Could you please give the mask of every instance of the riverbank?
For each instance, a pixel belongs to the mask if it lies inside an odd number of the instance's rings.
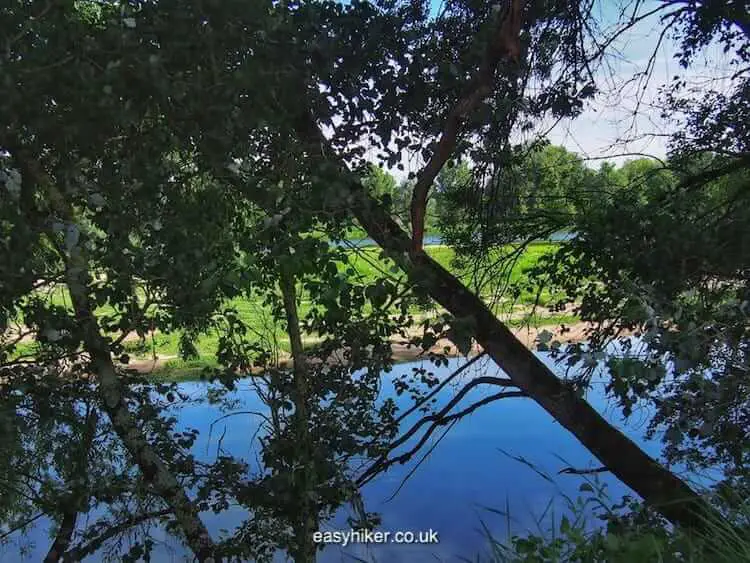
[[[136,358],[129,361],[127,368],[135,371],[142,375],[155,377],[155,379],[172,381],[198,379],[204,368],[214,366],[213,362],[202,359],[191,361],[180,360],[176,355],[156,355],[149,358]],[[540,332],[546,331],[552,334],[553,338],[565,343],[578,343],[587,340],[591,324],[580,321],[562,325],[541,325],[534,327],[516,327],[511,329],[515,336],[529,349],[534,349]],[[438,340],[428,351],[410,344],[400,336],[395,336],[390,339],[395,363],[415,362],[427,358],[429,353],[444,354],[448,357],[458,357],[462,355],[453,343],[447,339]],[[278,366],[286,368],[293,366],[290,354],[282,351],[278,355]],[[468,356],[473,356],[482,352],[482,348],[475,342]],[[331,363],[344,361],[342,355],[335,355],[330,359]]]
[[[219,344],[220,334],[212,329],[198,335],[192,343],[199,358],[187,361],[179,359],[181,331],[162,332],[157,329],[145,334],[109,335],[115,338],[120,338],[129,361],[123,366],[159,379],[176,380],[198,379],[205,368],[219,367],[215,359]],[[553,312],[544,308],[550,297],[545,291],[540,294],[524,291],[513,300],[505,296],[501,296],[497,284],[485,283],[478,292],[496,315],[508,325],[527,346],[532,347],[538,332],[545,328],[551,331],[563,324],[570,326],[579,323],[573,309]],[[223,306],[234,311],[240,321],[254,333],[262,333],[267,340],[279,343],[281,364],[288,364],[286,336],[282,323],[274,323],[269,308],[259,295],[247,294],[228,300]],[[367,283],[385,276],[389,263],[383,260],[377,247],[353,245],[347,252],[348,260],[340,265],[341,272],[351,276],[356,283]],[[527,246],[521,255],[514,258],[504,283],[510,286],[520,284],[526,271],[535,265],[542,256],[554,251],[556,243],[540,242]],[[425,248],[432,258],[464,280],[468,286],[472,281],[471,275],[454,264],[455,254],[450,247],[434,244]],[[13,352],[14,357],[32,358],[39,352],[33,333],[20,323],[16,342]],[[71,309],[70,299],[64,285],[41,288],[38,293],[52,305]],[[394,360],[398,362],[414,361],[426,355],[425,351],[394,339],[392,343]],[[428,310],[415,306],[410,310],[416,325],[426,317],[437,314],[437,310]],[[440,341],[432,350],[443,353],[443,347],[448,347],[448,355],[457,356],[459,352],[447,341]],[[313,304],[302,294],[299,304],[299,316],[305,316]],[[113,315],[117,312],[107,303],[95,310],[97,315]],[[315,344],[314,335],[306,343]],[[583,339],[583,336],[572,335],[574,339]]]

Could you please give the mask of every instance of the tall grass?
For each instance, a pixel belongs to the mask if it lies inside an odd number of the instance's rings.
[[[487,544],[485,553],[477,555],[472,561],[478,563],[633,563],[648,562],[671,563],[738,563],[750,561],[750,504],[747,500],[727,513],[727,520],[704,520],[704,531],[699,531],[676,528],[635,500],[626,496],[617,504],[608,496],[606,485],[595,476],[583,475],[583,482],[575,499],[560,493],[564,506],[562,513],[554,509],[554,499],[550,499],[544,511],[536,517],[534,529],[513,533],[511,523],[513,519],[507,502],[504,510],[488,508],[489,512],[502,515],[507,524],[505,539],[499,540],[486,523],[481,521],[482,528]],[[531,468],[548,480],[553,481],[551,477]]]

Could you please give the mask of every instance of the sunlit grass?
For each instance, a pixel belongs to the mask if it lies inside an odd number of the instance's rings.
[[[497,300],[497,291],[500,286],[517,284],[528,269],[536,264],[541,256],[552,251],[557,246],[553,243],[536,243],[527,247],[504,273],[503,279],[490,280],[483,288],[482,296],[499,316],[513,327],[568,324],[578,321],[576,317],[564,314],[543,316],[536,312],[530,315],[528,305],[536,300],[537,296],[522,293],[515,303],[508,298]],[[219,345],[219,335],[214,329],[198,335],[194,345],[199,355],[197,360],[180,360],[180,332],[163,333],[158,331],[141,338],[131,336],[124,341],[125,352],[134,359],[162,358],[160,372],[169,376],[185,371],[193,376],[206,366],[216,366],[215,358]],[[248,328],[248,339],[272,341],[282,352],[289,347],[283,325],[274,322],[268,306],[263,303],[260,297],[247,296],[231,299],[225,303],[226,308],[236,309],[239,318]],[[386,258],[378,247],[365,247],[349,250],[347,262],[339,264],[340,271],[353,270],[352,282],[368,283],[384,276],[404,281],[405,275]],[[427,246],[425,251],[438,263],[453,273],[465,284],[471,287],[473,277],[468,268],[458,269],[453,249],[441,245]],[[40,295],[50,304],[71,309],[70,298],[64,285],[45,289]],[[33,342],[22,342],[16,348],[14,356],[33,356],[38,346]],[[300,305],[300,314],[303,318],[313,305],[303,294]],[[110,305],[104,305],[96,309],[97,316],[113,315],[115,311]],[[411,312],[418,318],[426,312],[414,306]],[[542,295],[540,301],[542,305],[548,296]]]

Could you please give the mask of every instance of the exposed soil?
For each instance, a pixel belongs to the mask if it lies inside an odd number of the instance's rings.
[[[587,330],[592,326],[588,323],[579,322],[571,325],[565,325],[566,330],[563,334],[559,325],[549,325],[536,328],[522,328],[512,329],[513,333],[530,349],[534,347],[538,334],[544,330],[553,334],[555,338],[567,343],[581,342],[587,340]],[[393,356],[396,362],[418,361],[422,357],[426,357],[427,353],[419,347],[408,345],[402,337],[397,336],[392,339]],[[157,355],[155,359],[131,359],[127,367],[142,373],[149,373],[159,369],[171,360],[176,360],[176,356]],[[454,345],[447,339],[441,339],[429,350],[435,353],[445,353],[445,348],[448,348],[447,355],[451,357],[457,357],[461,355]],[[288,367],[292,365],[289,355],[281,352],[279,363],[280,367]],[[481,354],[482,348],[475,343],[469,355]],[[344,360],[340,357],[332,357],[329,361],[336,362]]]

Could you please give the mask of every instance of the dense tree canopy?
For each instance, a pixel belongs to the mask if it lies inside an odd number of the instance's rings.
[[[421,250],[423,230],[437,227],[462,257],[493,276],[493,250],[567,229],[578,235],[530,272],[528,285],[552,292],[560,306],[571,301],[585,320],[595,321],[590,346],[566,349],[571,363],[606,359],[614,392],[627,409],[636,399],[652,400],[659,409],[652,428],[667,428],[668,461],[722,466],[735,491],[747,486],[747,170],[747,21],[740,2],[665,2],[665,24],[682,39],[680,58],[688,66],[701,48],[716,40],[737,58],[736,86],[729,94],[705,93],[696,103],[678,82],[664,94],[670,110],[687,115],[665,166],[642,160],[594,171],[563,149],[538,141],[516,145],[513,133],[532,130],[544,117],[575,117],[596,91],[594,70],[611,39],[597,24],[594,3],[542,0],[489,3],[463,0],[446,2],[435,15],[427,2],[201,2],[29,1],[0,8],[0,185],[0,319],[1,521],[3,537],[45,518],[55,523],[47,561],[73,561],[100,550],[124,557],[119,539],[132,533],[124,549],[134,561],[154,548],[148,522],[157,522],[187,545],[199,561],[268,559],[280,548],[300,562],[316,558],[311,533],[344,502],[356,507],[358,526],[377,522],[359,499],[360,461],[376,473],[397,462],[392,452],[428,421],[425,441],[438,426],[472,411],[430,413],[430,390],[439,383],[426,368],[396,386],[412,393],[426,419],[403,433],[393,401],[377,401],[383,378],[394,362],[390,336],[398,334],[439,364],[445,359],[430,346],[446,335],[465,353],[475,339],[509,376],[487,383],[504,388],[492,400],[525,395],[538,403],[669,521],[693,529],[717,513],[688,486],[606,422],[581,398],[580,383],[560,379],[525,348],[482,300]],[[195,357],[201,337],[215,338],[215,361],[202,375],[224,385],[198,400],[225,402],[239,375],[249,375],[263,401],[260,470],[225,454],[203,461],[190,449],[202,429],[178,430],[173,410],[193,400],[171,383],[155,383],[129,368],[129,338],[178,333],[181,357]],[[385,250],[375,277],[358,276],[349,254],[337,245],[355,226],[363,229]],[[240,506],[246,518],[236,530],[212,536],[201,515]],[[638,333],[647,348],[606,356],[605,345],[626,330]],[[407,152],[424,162],[421,172],[398,183],[378,166],[400,168]],[[250,297],[265,324],[247,325],[233,304]],[[442,307],[440,317],[416,318],[412,303],[430,296]],[[624,11],[615,34],[634,24]],[[280,365],[281,339],[292,361]]]

